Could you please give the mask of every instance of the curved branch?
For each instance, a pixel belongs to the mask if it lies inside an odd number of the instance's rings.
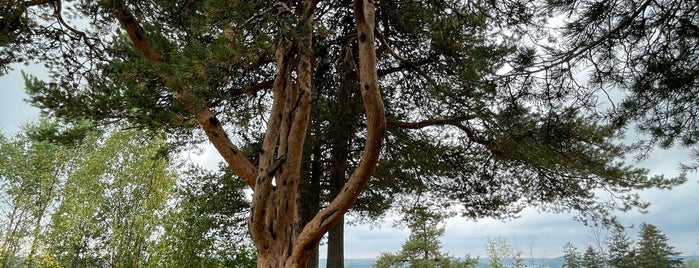
[[[249,186],[254,188],[257,175],[257,169],[242,153],[238,147],[234,145],[226,133],[220,122],[208,106],[202,105],[196,101],[196,97],[191,94],[176,92],[174,97],[183,104],[189,112],[193,114],[202,127],[210,141],[224,159],[239,177]],[[152,47],[147,35],[134,16],[128,9],[124,1],[120,0],[112,0],[110,2],[113,13],[137,49],[141,52],[144,57],[153,62],[163,63],[167,60],[155,52]]]
[[[249,187],[254,188],[257,175],[257,169],[240,150],[237,146],[233,144],[224,129],[222,125],[213,112],[207,107],[203,108],[199,108],[185,97],[179,94],[174,95],[187,109],[190,113],[194,114],[197,120],[202,127],[210,141],[220,154],[233,170]]]
[[[61,13],[62,11],[62,5],[61,1],[55,1],[54,5],[54,14],[59,22],[59,23],[65,27],[70,31],[82,37],[89,47],[90,45],[87,39],[88,38],[85,32],[78,30],[67,23],[64,19]]]
[[[341,218],[344,214],[354,203],[367,183],[376,167],[382,146],[386,127],[385,110],[378,86],[378,81],[376,65],[376,53],[374,45],[374,5],[372,0],[354,0],[354,14],[359,36],[359,51],[360,85],[367,121],[367,135],[364,152],[359,163],[340,192],[328,206],[317,214],[303,229],[298,238],[298,242],[295,246],[292,255],[293,260],[299,260],[311,254],[313,248],[316,247],[323,234],[330,230]]]

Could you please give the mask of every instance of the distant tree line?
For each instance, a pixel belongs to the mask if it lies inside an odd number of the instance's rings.
[[[624,268],[648,268],[693,267],[693,262],[688,262],[684,264],[679,256],[680,252],[675,251],[674,247],[669,244],[667,236],[659,229],[655,225],[644,223],[640,225],[637,243],[629,239],[624,228],[620,227],[614,229],[612,235],[606,242],[606,249],[596,249],[589,245],[582,255],[573,244],[569,242],[564,246],[564,268],[601,268],[605,267]]]
[[[573,243],[569,242],[563,247],[563,268],[699,268],[699,262],[692,260],[683,261],[676,250],[669,244],[667,236],[659,229],[655,225],[644,223],[640,225],[638,239],[635,243],[628,237],[624,228],[619,226],[612,229],[612,235],[596,248],[591,245],[586,248],[584,252],[580,252]],[[448,214],[440,213],[433,207],[418,206],[408,211],[404,211],[404,221],[412,232],[403,245],[400,251],[395,253],[382,253],[373,264],[373,268],[398,268],[402,267],[429,268],[472,268],[477,267],[480,258],[467,255],[461,258],[454,257],[442,251],[440,238],[444,233],[443,221]],[[492,268],[520,268],[531,267],[524,263],[521,250],[501,237],[487,239],[486,252],[488,260],[487,267]]]
[[[403,221],[412,232],[402,246],[401,251],[394,253],[382,253],[373,264],[373,268],[400,268],[404,267],[417,268],[475,268],[478,264],[480,258],[467,255],[460,258],[452,256],[442,251],[440,237],[446,232],[442,221],[453,214],[439,209],[439,204],[420,200],[422,196],[418,195],[415,201],[418,205],[404,207],[401,212],[404,216]],[[489,260],[488,268],[525,268],[526,266],[521,256],[522,252],[502,237],[488,238],[486,246],[486,253]]]

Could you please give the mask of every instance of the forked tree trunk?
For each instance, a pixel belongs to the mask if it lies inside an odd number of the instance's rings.
[[[277,67],[279,71],[274,87],[274,101],[266,135],[263,143],[253,197],[253,206],[250,224],[251,233],[258,250],[258,267],[304,267],[324,234],[339,222],[357,198],[374,170],[377,162],[385,128],[384,108],[378,89],[373,31],[374,27],[374,4],[367,0],[357,0],[354,4],[355,16],[358,32],[360,67],[360,89],[367,117],[367,137],[364,151],[359,164],[334,200],[308,223],[298,235],[294,232],[293,223],[298,221],[295,198],[298,184],[301,153],[310,111],[310,84],[311,78],[310,55],[305,55],[304,51],[312,51],[310,36],[281,46],[277,52]],[[292,78],[292,68],[297,74],[296,82]],[[307,16],[308,31],[313,24]]]
[[[360,87],[367,123],[367,136],[360,162],[338,194],[326,208],[318,212],[299,232],[298,228],[300,219],[297,207],[298,188],[300,181],[304,143],[310,119],[313,66],[312,62],[313,52],[313,19],[316,1],[306,0],[297,10],[296,24],[280,20],[281,29],[295,29],[293,33],[282,33],[276,55],[278,73],[273,86],[273,103],[257,167],[252,164],[229,139],[221,123],[208,105],[208,100],[202,99],[191,91],[176,84],[165,84],[172,90],[174,97],[190,111],[202,127],[210,141],[238,176],[254,189],[249,226],[253,241],[258,250],[258,267],[303,268],[316,249],[322,236],[338,223],[357,198],[367,183],[377,164],[385,130],[384,106],[378,89],[374,40],[374,6],[372,0],[354,0],[355,20],[358,32]],[[168,65],[167,59],[153,49],[144,30],[128,8],[124,0],[109,1],[113,13],[133,43],[146,59]]]

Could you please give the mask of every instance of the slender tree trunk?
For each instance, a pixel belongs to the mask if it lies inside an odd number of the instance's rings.
[[[356,87],[356,83],[352,80],[354,68],[354,49],[351,44],[347,44],[342,55],[337,55],[342,57],[343,61],[340,65],[342,76],[333,105],[333,111],[334,115],[331,118],[330,126],[331,153],[329,179],[330,196],[335,196],[339,194],[346,181],[346,177],[351,141],[356,131],[356,122],[359,111],[355,105],[355,99],[351,93]],[[329,231],[328,238],[328,242],[327,263],[328,267],[340,268],[344,267],[344,215],[335,226]]]
[[[46,209],[42,208],[42,212],[40,216],[36,218],[34,228],[32,234],[32,238],[31,249],[28,255],[27,256],[27,267],[34,267],[35,257],[36,251],[38,250],[39,244],[39,236],[41,232],[41,221],[45,210]]]
[[[306,145],[304,149],[304,153],[302,167],[302,178],[309,178],[307,179],[302,179],[299,186],[299,195],[297,199],[299,218],[299,222],[296,226],[297,230],[297,234],[301,232],[302,228],[308,223],[319,210],[320,206],[320,177],[322,173],[320,165],[320,158],[322,153],[320,145],[312,136],[312,131],[308,130],[306,137]],[[311,257],[308,261],[306,268],[319,268],[319,253],[317,248]]]
[[[14,261],[14,258],[16,254],[14,249],[16,244],[16,238],[15,236],[17,225],[15,225],[15,221],[17,217],[18,209],[14,202],[10,204],[13,206],[12,211],[8,217],[8,223],[3,233],[4,237],[3,243],[0,248],[1,258],[2,256],[2,268],[9,267],[10,263]]]
[[[328,238],[327,267],[339,268],[344,267],[344,217],[342,217],[338,223],[329,231]]]

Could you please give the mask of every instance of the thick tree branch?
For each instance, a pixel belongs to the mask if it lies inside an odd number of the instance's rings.
[[[200,124],[206,133],[208,138],[223,158],[242,180],[249,186],[254,188],[257,175],[257,169],[240,151],[238,147],[234,145],[226,133],[222,125],[210,108],[200,102],[194,101],[197,98],[191,94],[184,92],[175,92],[175,98],[183,104],[189,112],[193,114]],[[120,23],[122,27],[127,33],[134,45],[142,54],[146,58],[153,62],[164,63],[166,59],[155,52],[152,47],[147,35],[134,16],[128,9],[125,2],[120,0],[110,0],[112,12]]]
[[[224,159],[234,171],[249,187],[254,188],[257,169],[240,150],[237,146],[233,144],[222,125],[213,112],[208,107],[197,109],[196,105],[191,102],[185,97],[178,97],[177,99],[186,106],[190,113],[194,114],[207,135],[210,141]]]
[[[290,67],[290,56],[291,44],[288,43],[278,46],[276,53],[278,73],[273,85],[273,101],[269,119],[267,123],[267,131],[264,137],[262,147],[259,158],[259,171],[257,177],[253,195],[251,216],[249,225],[251,237],[260,250],[260,254],[266,254],[266,251],[275,248],[273,244],[276,239],[275,231],[272,227],[274,217],[276,217],[275,206],[273,206],[273,195],[275,188],[272,183],[274,174],[268,174],[266,171],[274,165],[275,157],[281,135],[281,126],[285,118],[284,109],[288,91],[291,83],[290,76],[291,72]],[[280,171],[276,170],[275,174]]]
[[[248,94],[252,94],[262,90],[269,89],[273,88],[274,80],[268,80],[250,86],[244,89],[246,90],[242,91],[240,91]]]
[[[134,45],[142,54],[146,58],[154,62],[162,62],[162,56],[154,52],[146,33],[140,25],[136,17],[131,12],[126,5],[125,1],[121,0],[111,0],[110,3],[112,8],[112,12],[116,17],[123,29],[126,31]]]

